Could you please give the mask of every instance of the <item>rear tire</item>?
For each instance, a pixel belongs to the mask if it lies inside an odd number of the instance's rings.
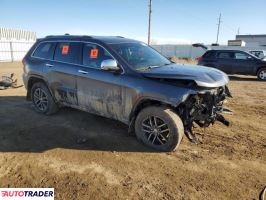
[[[259,80],[266,81],[266,68],[262,68],[258,70],[260,71],[257,72],[257,77]]]
[[[38,82],[34,84],[31,89],[31,99],[33,104],[36,111],[43,114],[50,115],[57,112],[59,108],[58,107],[53,98],[49,90],[45,84],[41,82]]]
[[[138,115],[135,122],[135,130],[137,138],[146,145],[154,149],[167,152],[176,150],[180,143],[184,133],[184,129],[182,121],[178,115],[171,109],[166,107],[158,107],[152,106],[143,109]]]

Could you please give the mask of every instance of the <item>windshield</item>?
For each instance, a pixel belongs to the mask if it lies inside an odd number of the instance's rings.
[[[264,52],[262,51],[250,51],[250,53],[258,58],[263,59],[265,58]]]
[[[120,44],[112,44],[111,46],[130,66],[136,70],[143,70],[155,67],[158,67],[166,65],[171,64],[171,62],[163,56],[153,49],[147,45],[143,43],[122,43]]]

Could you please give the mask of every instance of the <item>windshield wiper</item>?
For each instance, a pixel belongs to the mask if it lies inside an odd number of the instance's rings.
[[[146,66],[138,69],[137,70],[143,71],[153,68],[150,66]]]
[[[165,66],[173,64],[174,63],[164,63],[166,64],[158,65],[147,66],[137,69],[143,71],[148,70],[154,68],[162,67]]]
[[[171,62],[172,63],[168,63],[157,66],[160,67],[170,65],[175,64]]]

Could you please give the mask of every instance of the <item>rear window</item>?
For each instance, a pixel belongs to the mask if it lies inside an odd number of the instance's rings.
[[[62,43],[58,43],[56,48],[55,53],[54,59],[55,61],[59,61],[68,63],[77,64],[81,64],[82,46],[82,44],[77,42],[60,42]]]
[[[34,58],[35,57],[46,59],[52,59],[53,57],[55,47],[56,43],[52,42],[43,42],[45,43],[41,43],[37,48],[33,54]]]
[[[220,52],[217,54],[217,58],[224,59],[233,59],[234,58],[234,54],[230,52]]]

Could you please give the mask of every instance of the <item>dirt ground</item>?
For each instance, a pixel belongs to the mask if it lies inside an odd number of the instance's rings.
[[[203,143],[199,145],[191,144],[185,137],[176,152],[170,153],[155,152],[141,144],[134,137],[127,134],[127,127],[119,122],[72,109],[63,109],[58,114],[51,116],[44,116],[35,112],[32,108],[31,103],[25,100],[26,91],[24,87],[16,89],[0,90],[0,187],[55,187],[56,199],[77,200],[100,199],[182,199],[188,200],[211,199],[258,199],[259,193],[266,184],[266,82],[256,81],[255,77],[231,76],[230,88],[234,98],[227,101],[227,106],[233,110],[235,114],[226,116],[233,124],[228,128],[218,123],[206,129],[197,129],[204,134]],[[14,72],[21,82],[22,65],[15,63],[0,63],[0,75]],[[84,137],[89,139],[84,143],[77,142]]]

